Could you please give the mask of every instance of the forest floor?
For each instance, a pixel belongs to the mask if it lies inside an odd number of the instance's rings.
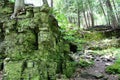
[[[91,62],[92,59],[93,63],[91,66],[90,66],[82,68],[83,67],[78,67],[73,75],[69,80],[120,80],[119,74],[109,74],[106,72],[106,68],[109,66],[114,64],[119,58],[118,59],[119,55],[120,49],[113,46],[113,47],[105,49],[99,50],[90,50],[78,51],[77,53],[73,53],[71,56],[75,59],[73,60],[80,62],[80,59],[83,59],[87,61],[88,63]],[[94,43],[92,43],[91,47],[95,47],[96,46],[100,48],[103,48],[107,46],[105,45],[111,44],[111,45],[115,44],[115,40],[113,38],[113,40],[112,39],[110,40],[108,41],[112,41],[111,40],[113,41],[111,42],[108,42],[102,41]],[[100,47],[101,46],[103,47]]]
[[[118,77],[118,75],[109,74],[108,75],[105,71],[106,66],[112,65],[113,64],[115,59],[113,58],[114,59],[110,58],[105,58],[104,54],[103,56],[97,55],[95,56],[91,56],[94,57],[94,64],[91,66],[87,68],[80,68],[76,69],[76,71],[70,80],[119,80]],[[91,55],[87,55],[86,57],[89,56]]]
[[[102,38],[104,39],[90,41],[88,40],[87,44],[83,50],[84,51],[79,51],[75,53],[71,54],[71,58],[72,56],[74,60],[80,63],[80,61],[81,59],[87,61],[85,62],[91,63],[91,59],[93,62],[93,64],[89,66],[85,67],[78,67],[73,75],[69,80],[120,80],[120,76],[119,74],[112,72],[114,74],[110,74],[105,70],[109,67],[107,66],[112,66],[112,68],[114,64],[116,64],[116,61],[120,61],[120,53],[119,55],[120,49],[120,38],[118,37],[112,36],[114,37],[110,37],[112,32],[106,32],[109,37]],[[114,71],[118,72],[117,71],[119,67],[114,66],[113,70],[110,71]],[[93,35],[92,39],[94,37]],[[119,62],[117,63],[118,65],[119,63]],[[116,32],[117,34],[117,31]]]

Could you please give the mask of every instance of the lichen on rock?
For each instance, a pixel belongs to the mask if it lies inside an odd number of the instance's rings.
[[[43,6],[43,7],[33,9],[34,13],[34,15],[33,17],[23,18],[22,17],[17,19],[11,20],[9,20],[9,19],[4,22],[4,27],[5,33],[4,31],[5,36],[4,40],[5,46],[5,52],[6,58],[4,61],[4,80],[21,80],[19,79],[28,80],[56,80],[56,74],[65,74],[65,69],[69,66],[64,66],[70,61],[66,58],[65,57],[65,48],[64,43],[61,37],[61,32],[59,31],[59,27],[57,21],[51,13],[51,9],[47,6]]]

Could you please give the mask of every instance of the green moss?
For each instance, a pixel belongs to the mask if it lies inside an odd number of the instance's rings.
[[[17,34],[16,32],[12,32],[8,35],[7,35],[5,39],[7,44],[6,43],[7,47],[6,50],[7,56],[18,60],[21,59],[25,58],[26,56],[27,58],[27,54],[28,55],[32,57],[30,54],[35,51],[32,50],[35,50],[37,46],[35,46],[35,44],[36,40],[34,39],[36,39],[34,34],[30,31],[26,31],[28,32],[22,33]]]
[[[83,67],[87,67],[93,64],[93,61],[87,61],[83,59],[80,59],[79,63],[78,63],[80,67],[85,68]]]
[[[72,76],[75,71],[76,67],[77,67],[77,63],[75,62],[67,62],[66,64],[66,68],[64,70],[64,74],[69,78]]]
[[[23,67],[22,69],[23,63],[23,61],[12,61],[14,62],[10,61],[12,62],[5,63],[5,68],[4,66],[5,74],[5,78],[4,76],[5,80],[20,80],[22,72]]]
[[[99,32],[94,32],[96,31],[92,32],[86,32],[84,35],[85,40],[93,41],[97,41],[102,39],[105,38],[103,34]]]
[[[12,13],[12,8],[8,7],[4,7],[4,8],[0,6],[0,11],[1,9],[0,14],[4,14]],[[0,15],[0,16],[1,16],[2,15]]]
[[[7,20],[8,22],[5,23],[5,38],[6,48],[5,53],[10,59],[10,61],[5,64],[5,71],[6,75],[5,80],[20,80],[21,78],[27,80],[47,80],[49,75],[51,80],[55,80],[55,77],[57,70],[58,63],[63,70],[64,68],[64,73],[69,77],[74,73],[76,65],[75,63],[71,62],[65,63],[70,60],[64,55],[64,51],[67,52],[69,52],[69,45],[65,45],[65,47],[63,42],[60,42],[60,36],[61,36],[57,26],[57,20],[55,25],[54,23],[54,19],[53,18],[53,22],[51,18],[50,19],[50,14],[48,13],[48,9],[44,10],[43,11],[43,12],[38,11],[38,13],[35,12],[34,18],[24,19],[23,19],[22,15],[18,16],[18,18],[21,17],[22,19],[17,20],[17,23],[16,20]],[[23,61],[21,60],[29,60],[25,62],[23,67]],[[37,61],[34,65],[33,60]],[[37,30],[35,35],[34,30]],[[66,64],[66,68],[65,66],[64,64]],[[19,61],[16,61],[17,59]],[[36,29],[34,28],[37,27]],[[8,17],[6,18],[8,19]],[[14,59],[15,61],[13,61]],[[32,61],[29,61],[30,60]],[[61,61],[62,60],[64,61]]]
[[[19,21],[17,26],[16,27],[18,30],[18,32],[27,31],[31,25],[32,21],[33,20],[28,19],[24,19]]]
[[[31,80],[29,79],[34,80],[39,80],[40,78],[41,77],[37,74],[39,74],[38,69],[37,67],[32,67],[34,68],[26,68],[23,73],[22,76],[22,78],[26,80]]]
[[[113,74],[120,74],[120,64],[119,63],[115,63],[115,64],[109,66],[104,70],[108,73]]]

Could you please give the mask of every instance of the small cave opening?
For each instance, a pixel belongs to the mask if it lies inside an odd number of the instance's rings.
[[[4,27],[2,22],[0,22],[0,31],[1,29],[0,34],[0,44],[3,40],[4,42],[5,34],[4,36],[5,32]]]
[[[77,48],[78,48],[76,44],[72,43],[69,43],[70,48],[70,52],[76,53],[77,52]]]
[[[4,23],[2,22],[0,22],[0,70],[1,72],[4,68],[4,64],[3,60],[5,59],[5,43],[4,45],[5,34]]]
[[[35,36],[35,40],[34,47],[35,45],[35,50],[38,50],[38,36],[39,28],[37,27],[36,26],[33,30]]]

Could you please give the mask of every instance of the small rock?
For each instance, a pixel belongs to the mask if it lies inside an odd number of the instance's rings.
[[[117,59],[115,57],[111,58],[113,59],[113,61]]]
[[[108,77],[105,77],[101,80],[108,80]]]
[[[96,57],[95,61],[99,61],[102,60],[98,57]]]
[[[108,62],[112,62],[114,60],[111,59],[107,59]]]
[[[106,58],[102,58],[102,61],[107,62],[107,59]]]
[[[92,75],[97,79],[99,79],[104,77],[105,76],[101,73],[97,71],[94,71],[96,72]]]
[[[5,62],[9,62],[10,60],[10,58],[5,58],[4,60]]]
[[[86,56],[86,59],[93,59],[93,57],[89,55],[90,56]]]
[[[111,63],[105,63],[105,66],[109,66],[113,64]]]
[[[84,72],[80,74],[81,77],[87,79],[94,79],[94,76],[93,75],[88,73],[89,72]]]
[[[85,72],[81,74],[82,79],[83,78],[90,79],[96,79],[94,78],[99,79],[104,77],[105,76],[101,73],[96,71],[92,73]]]

